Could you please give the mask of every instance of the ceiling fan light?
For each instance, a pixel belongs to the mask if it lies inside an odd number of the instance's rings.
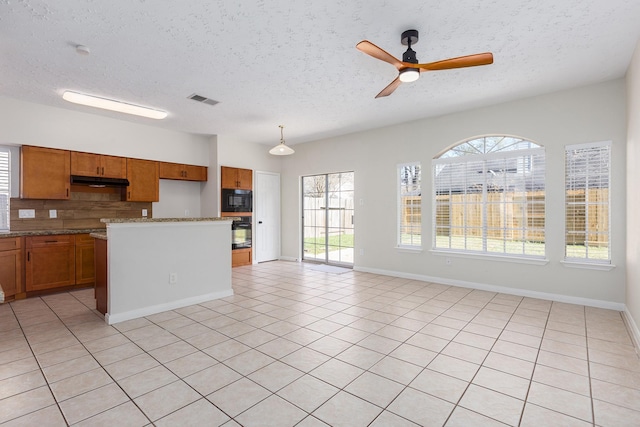
[[[416,68],[406,68],[402,70],[400,70],[399,78],[401,82],[407,83],[415,81],[420,77],[420,70]]]

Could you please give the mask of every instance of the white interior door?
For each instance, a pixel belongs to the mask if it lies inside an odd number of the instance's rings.
[[[255,177],[254,204],[253,224],[254,236],[254,258],[256,262],[264,262],[278,259],[280,255],[280,174],[264,172],[256,172]]]

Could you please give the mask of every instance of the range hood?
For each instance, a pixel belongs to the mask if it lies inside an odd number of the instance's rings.
[[[127,179],[119,178],[94,177],[86,176],[71,175],[71,184],[78,184],[87,185],[95,187],[125,187],[129,186],[129,182]]]

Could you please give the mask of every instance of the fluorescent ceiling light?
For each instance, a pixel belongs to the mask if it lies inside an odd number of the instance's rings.
[[[149,108],[114,100],[88,95],[70,91],[65,91],[62,98],[70,102],[83,105],[129,114],[136,115],[153,119],[162,119],[166,118],[168,113],[164,111]]]

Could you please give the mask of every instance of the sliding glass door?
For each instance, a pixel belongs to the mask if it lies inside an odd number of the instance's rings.
[[[303,207],[302,211],[303,237],[303,260],[343,266],[353,266],[354,252],[354,172],[334,173],[302,177],[302,195]]]

